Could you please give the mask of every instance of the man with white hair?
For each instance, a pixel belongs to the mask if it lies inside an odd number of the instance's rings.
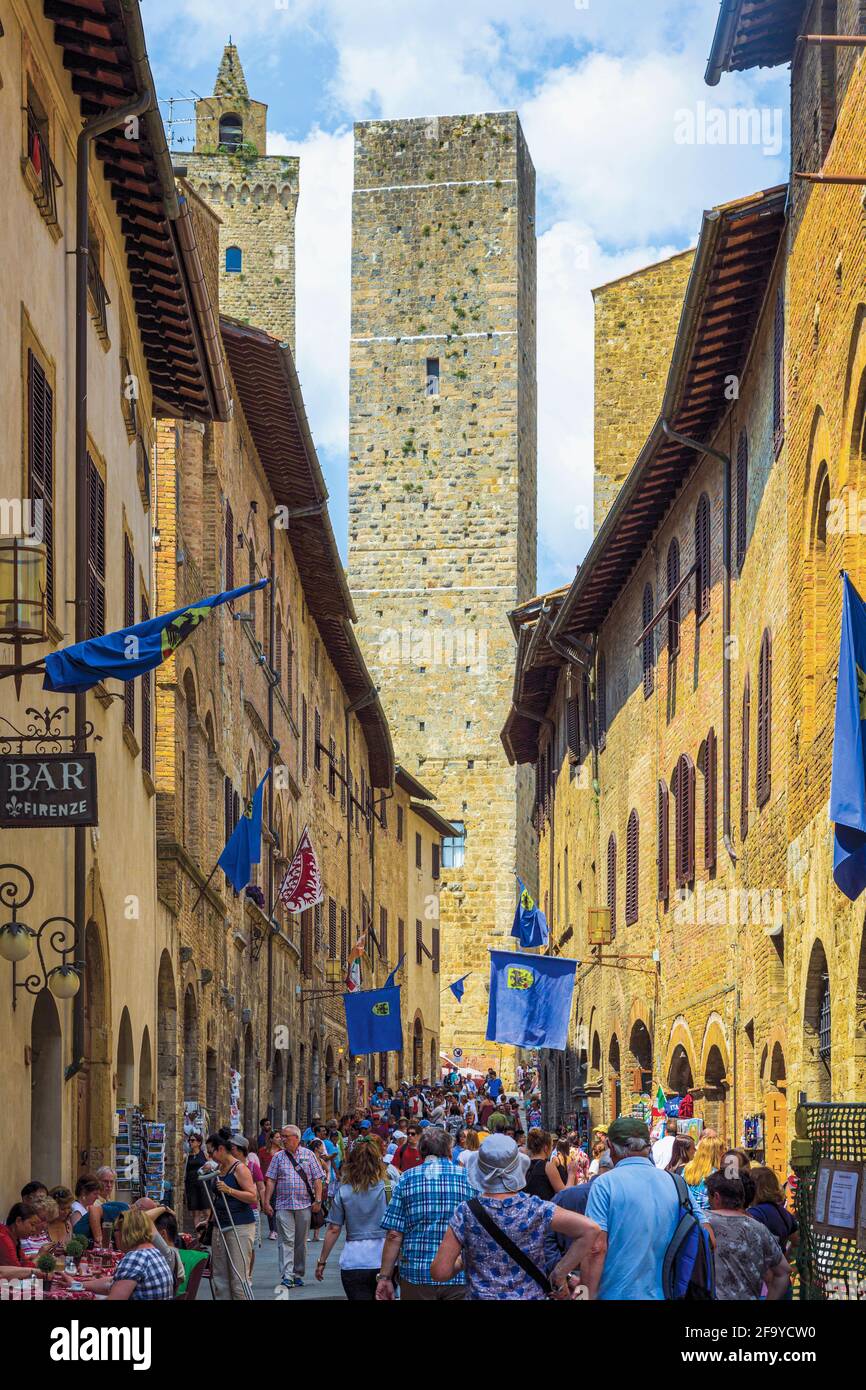
[[[625,1115],[612,1122],[606,1135],[614,1168],[591,1184],[585,1215],[599,1226],[603,1234],[591,1271],[581,1271],[591,1298],[602,1300],[664,1300],[662,1275],[664,1258],[679,1220],[679,1201],[677,1187],[670,1174],[656,1167],[652,1161],[650,1132],[645,1122]]]
[[[282,1288],[303,1287],[306,1268],[306,1242],[310,1228],[312,1214],[321,1210],[324,1172],[314,1154],[301,1144],[301,1131],[296,1125],[285,1125],[280,1129],[285,1148],[273,1156],[267,1172],[264,1208],[266,1215],[275,1215]]]

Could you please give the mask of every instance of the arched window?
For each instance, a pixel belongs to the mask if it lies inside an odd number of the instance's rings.
[[[225,259],[225,269],[227,273],[240,273],[242,270],[242,251],[240,247],[236,246],[230,246],[226,248]]]
[[[762,807],[769,799],[771,788],[771,727],[772,705],[772,641],[769,629],[765,629],[761,642],[759,666],[756,762],[756,797],[758,806]]]
[[[748,833],[749,815],[750,726],[750,678],[747,672],[744,683],[742,705],[741,730],[741,787],[740,832],[741,839],[745,839]]]
[[[604,653],[598,655],[596,675],[597,684],[596,701],[597,710],[598,742],[599,750],[603,750],[606,744],[607,719],[606,682],[606,663]]]
[[[668,650],[670,658],[674,657],[679,650],[680,638],[680,596],[678,595],[668,606]],[[678,540],[674,538],[671,542],[667,554],[667,592],[668,598],[679,583],[680,577],[680,556]]]
[[[674,778],[675,812],[676,819],[675,838],[675,866],[676,884],[678,888],[685,887],[693,881],[695,868],[694,837],[695,818],[694,814],[695,770],[693,761],[688,754],[682,754],[677,763]]]
[[[822,461],[816,477],[809,528],[810,545],[804,577],[805,582],[807,611],[811,610],[811,621],[804,624],[805,647],[804,658],[804,743],[807,748],[815,735],[818,723],[817,708],[821,691],[825,687],[828,656],[828,576],[827,529],[830,504],[830,487],[827,465]]]
[[[742,569],[746,550],[747,532],[748,478],[748,459],[749,453],[748,436],[744,428],[739,435],[736,465],[736,561],[738,571]]]
[[[703,493],[698,502],[695,517],[696,604],[696,615],[699,620],[709,614],[710,606],[711,575],[710,568],[711,557],[710,534],[710,504],[707,494]]]
[[[607,905],[610,911],[611,938],[615,937],[616,931],[616,900],[617,844],[615,834],[611,834],[608,841],[607,854]]]
[[[717,859],[716,849],[717,835],[717,742],[714,729],[710,728],[704,746],[704,762],[703,766],[704,784],[704,866],[708,871],[715,867]]]
[[[659,780],[657,790],[657,894],[659,901],[667,901],[669,894],[669,791],[665,780]]]
[[[639,822],[636,809],[632,809],[627,824],[626,847],[626,875],[625,920],[626,926],[638,921],[639,889]]]
[[[642,644],[643,682],[643,688],[645,699],[653,693],[654,685],[654,631],[645,632],[653,618],[654,610],[654,602],[652,585],[648,583],[644,588],[642,608],[642,629],[645,633]]]
[[[219,145],[223,151],[232,152],[238,149],[243,139],[243,124],[240,115],[236,113],[226,113],[219,118]]]

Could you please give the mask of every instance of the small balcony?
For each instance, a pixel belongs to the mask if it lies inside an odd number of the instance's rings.
[[[28,106],[26,111],[27,121],[27,143],[26,152],[21,158],[22,169],[40,212],[56,241],[62,234],[57,211],[57,190],[64,185],[50,157],[48,145],[35,112]]]

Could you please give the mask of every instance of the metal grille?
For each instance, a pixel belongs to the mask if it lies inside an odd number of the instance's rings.
[[[800,1232],[800,1243],[797,1254],[800,1298],[804,1300],[857,1299],[866,1285],[866,1251],[858,1251],[855,1238],[817,1234],[814,1229],[814,1199],[818,1168],[822,1159],[866,1164],[866,1104],[807,1103],[798,1107],[796,1118],[797,1135],[810,1141],[813,1148],[809,1167],[799,1169],[796,1203]]]
[[[819,1007],[819,1044],[818,1048],[819,1056],[822,1060],[829,1061],[831,1053],[831,1000],[828,976],[824,975],[822,979],[822,988]]]

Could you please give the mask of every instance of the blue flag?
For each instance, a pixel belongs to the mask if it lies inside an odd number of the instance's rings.
[[[524,950],[546,945],[549,937],[548,926],[545,915],[537,906],[519,876],[517,880],[520,892],[514,918],[511,935],[518,939]]]
[[[349,1053],[355,1056],[389,1051],[400,1052],[403,1048],[400,998],[400,987],[344,993],[343,998],[347,1028]]]
[[[845,572],[843,578],[843,599],[835,718],[829,815],[835,824],[833,877],[837,885],[849,899],[855,900],[866,886],[866,721],[866,606]]]
[[[72,693],[86,691],[100,682],[112,678],[128,681],[156,668],[183,643],[213,608],[243,596],[266,585],[270,581],[264,577],[256,583],[207,597],[195,603],[117,631],[74,644],[46,655],[43,688],[50,691]]]
[[[531,956],[518,952],[490,951],[491,967],[487,1040],[533,1049],[541,1048],[565,1050],[577,960],[559,957]]]
[[[218,866],[222,868],[235,890],[239,893],[251,880],[251,865],[260,863],[261,857],[261,839],[264,786],[270,774],[269,768],[258,785],[251,801],[228,840],[218,861]]]
[[[458,1002],[461,1002],[465,991],[464,981],[468,977],[468,973],[451,984],[448,987],[454,995]]]
[[[396,965],[390,973],[385,982],[384,988],[387,989],[395,987],[395,978],[397,973],[400,969],[405,959],[405,952],[400,958]]]

